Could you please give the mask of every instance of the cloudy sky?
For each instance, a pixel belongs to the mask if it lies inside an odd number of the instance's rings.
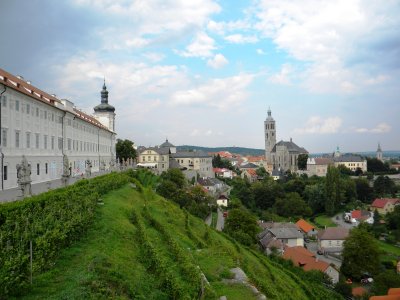
[[[277,123],[278,140],[289,140],[291,136],[294,142],[312,152],[331,152],[338,146],[344,151],[375,150],[379,141],[384,150],[400,150],[400,1],[375,1],[255,0],[243,1],[185,0],[0,0],[0,67],[16,75],[21,75],[38,87],[61,98],[67,98],[89,113],[100,101],[100,89],[105,75],[111,105],[116,106],[117,137],[132,139],[136,144],[148,146],[160,144],[166,137],[176,145],[264,147],[263,123],[269,106]]]

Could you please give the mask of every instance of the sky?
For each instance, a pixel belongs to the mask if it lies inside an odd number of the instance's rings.
[[[400,1],[312,0],[251,0],[247,1],[185,0],[0,0],[0,67],[15,75],[20,75],[37,87],[62,99],[67,98],[89,114],[100,101],[100,91],[105,77],[110,104],[116,107],[116,129],[118,138],[133,140],[137,145],[152,146],[161,144],[166,138],[175,145],[222,146],[237,146],[264,149],[264,121],[269,107],[276,122],[277,141],[290,139],[310,152],[333,152],[338,145],[342,152],[373,151],[379,142],[384,150],[400,150]]]

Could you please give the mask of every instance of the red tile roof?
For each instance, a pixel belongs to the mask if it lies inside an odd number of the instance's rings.
[[[263,156],[250,156],[248,157],[247,158],[248,162],[257,162],[265,160],[265,157]]]
[[[245,172],[246,172],[252,177],[256,177],[258,176],[255,169],[246,169]]]
[[[390,203],[395,204],[400,203],[400,199],[398,198],[382,198],[378,199],[375,199],[372,204],[371,206],[375,208],[384,208],[387,203]]]
[[[370,212],[361,210],[355,210],[351,212],[351,217],[357,220],[365,220],[369,218],[370,216]]]
[[[388,291],[388,295],[400,295],[400,288],[390,288]]]
[[[313,253],[309,251],[303,247],[299,246],[294,247],[287,247],[284,253],[283,258],[292,260],[294,265],[302,267],[305,271],[314,270],[319,270],[323,272],[330,266],[327,262],[316,259]]]
[[[303,219],[301,219],[297,221],[296,224],[299,228],[301,230],[306,233],[307,233],[312,230],[316,228],[310,224]]]

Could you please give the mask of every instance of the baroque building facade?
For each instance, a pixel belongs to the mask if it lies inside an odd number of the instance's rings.
[[[69,172],[68,176],[81,176],[90,164],[91,171],[107,170],[114,165],[116,153],[115,148],[116,141],[115,124],[115,108],[108,104],[108,92],[104,82],[101,94],[101,103],[95,107],[94,115],[89,115],[77,109],[72,102],[66,99],[60,99],[41,90],[19,76],[15,76],[0,68],[0,117],[0,141],[1,177],[0,190],[18,187],[17,166],[24,156],[30,166],[32,184],[60,179],[67,168]]]
[[[282,140],[277,143],[276,140],[276,124],[271,114],[271,110],[268,108],[268,116],[264,122],[265,144],[265,154],[266,160],[268,165],[272,165],[272,170],[290,171],[294,172],[298,170],[298,165],[297,161],[300,154],[308,154],[308,151],[294,143],[290,137],[290,141],[284,141]]]

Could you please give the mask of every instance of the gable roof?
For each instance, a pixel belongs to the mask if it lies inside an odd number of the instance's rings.
[[[243,169],[255,169],[259,168],[259,166],[252,163],[249,163],[242,165],[238,168]]]
[[[169,148],[152,147],[148,147],[150,148],[145,148],[139,153],[145,155],[144,151],[154,151],[160,155],[166,155],[170,153]]]
[[[285,146],[289,152],[296,153],[302,153],[307,154],[308,152],[308,151],[301,147],[300,147],[293,142],[291,141],[285,141],[281,140],[281,141],[274,145],[274,146],[271,152],[276,152],[276,147],[279,146]]]
[[[369,211],[361,210],[353,210],[351,213],[351,217],[357,220],[365,220],[369,218],[370,217],[370,213]]]
[[[301,230],[306,233],[307,233],[313,230],[314,229],[316,228],[303,219],[301,219],[297,221],[296,224],[300,230]]]
[[[341,155],[343,156],[335,157],[332,159],[336,162],[363,162],[364,160],[361,156],[355,155]]]
[[[211,158],[211,156],[205,152],[201,150],[197,150],[199,151],[181,151],[174,153],[171,154],[171,157],[176,158],[194,158],[207,157]]]
[[[398,198],[381,198],[379,199],[375,199],[371,205],[372,207],[377,208],[384,208],[387,203],[391,203],[395,205],[395,204],[400,203],[400,199]]]
[[[341,227],[329,227],[324,230],[323,230],[318,233],[318,238],[321,240],[344,240],[348,237],[349,233],[349,229]]]
[[[245,172],[251,176],[252,177],[256,177],[258,176],[256,172],[256,170],[252,169],[246,169],[242,172]]]
[[[328,165],[333,163],[333,160],[330,158],[318,157],[320,158],[315,158],[314,161],[315,159],[315,164],[318,165]]]
[[[289,247],[285,248],[285,252],[284,253],[283,258],[292,260],[294,265],[302,267],[306,271],[313,270],[317,270],[325,272],[329,265],[328,263],[315,258],[314,254],[309,251],[303,247],[299,246]]]
[[[272,228],[268,230],[277,238],[280,239],[286,239],[303,238],[303,235],[299,232],[297,228]]]

